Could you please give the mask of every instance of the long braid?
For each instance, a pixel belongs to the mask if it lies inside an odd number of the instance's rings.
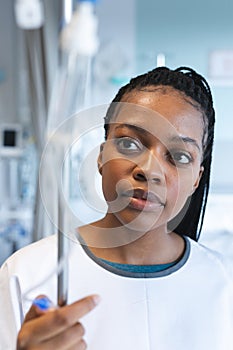
[[[187,67],[180,67],[174,70],[164,67],[159,67],[137,77],[131,79],[129,83],[121,88],[113,100],[107,112],[105,119],[105,132],[107,138],[109,122],[113,115],[116,107],[116,102],[120,102],[126,94],[134,90],[143,91],[151,91],[151,87],[164,86],[172,87],[191,99],[194,103],[194,107],[202,112],[204,125],[203,148],[204,151],[202,164],[205,169],[197,189],[192,196],[184,213],[181,213],[170,223],[172,227],[177,222],[175,230],[178,234],[182,235],[186,234],[195,240],[199,239],[203,223],[210,183],[210,174],[214,136],[215,113],[214,109],[212,96],[210,88],[206,80],[192,69]]]

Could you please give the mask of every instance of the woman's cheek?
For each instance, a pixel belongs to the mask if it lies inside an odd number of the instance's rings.
[[[168,211],[169,211],[171,218],[176,216],[184,206],[189,196],[190,192],[190,186],[187,186],[183,180],[183,183],[176,181],[175,183],[174,181],[172,188],[168,189],[167,193],[167,197],[166,206]]]

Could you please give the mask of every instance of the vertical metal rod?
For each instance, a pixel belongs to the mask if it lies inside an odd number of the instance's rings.
[[[66,161],[64,160],[66,143],[61,141],[57,148],[59,153],[60,159],[60,163],[64,167],[60,171],[61,176],[58,175],[57,179],[58,187],[58,267],[59,265],[58,278],[57,300],[58,306],[63,306],[67,304],[68,294],[68,266],[69,240],[67,236],[68,232],[68,214],[66,199],[69,194],[69,156],[66,157]],[[66,135],[61,135],[61,140],[64,136]]]
[[[48,92],[46,68],[46,64],[45,45],[43,35],[43,28],[38,28],[40,29],[24,30],[28,68],[29,93],[29,97],[31,105],[31,116],[35,139],[36,139],[36,145],[38,158],[39,160],[45,145],[48,106]],[[36,241],[43,237],[43,225],[45,217],[41,200],[38,180],[37,183],[37,187],[34,212],[33,229],[33,241]]]
[[[69,241],[66,235],[69,232],[66,232],[67,228],[67,222],[66,209],[63,200],[62,193],[63,195],[62,186],[60,184],[59,178],[57,182],[58,188],[58,265],[62,264],[62,269],[59,269],[58,277],[57,296],[57,302],[59,306],[63,306],[67,304],[68,294],[68,259]],[[61,0],[61,15],[62,27],[66,26],[70,21],[72,17],[73,9],[73,0]],[[63,180],[63,184],[65,185],[64,191],[67,196],[69,193],[69,162],[65,163],[61,162],[64,164]],[[64,58],[63,53],[59,50],[59,61],[60,69],[64,62]],[[60,155],[64,155],[64,145],[58,145],[60,153]],[[62,148],[60,151],[60,146]]]
[[[57,298],[57,302],[59,307],[63,306],[67,304],[68,294],[68,261],[67,263],[68,255],[67,257],[68,249],[68,240],[64,233],[59,229],[58,232],[58,264],[63,266],[62,267],[58,273],[58,277]],[[59,220],[58,219],[59,225],[63,223],[59,222],[63,219]],[[60,215],[59,216],[61,219]]]

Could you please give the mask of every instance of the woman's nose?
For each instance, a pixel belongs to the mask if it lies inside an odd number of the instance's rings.
[[[135,180],[142,181],[148,181],[156,183],[163,183],[164,181],[164,171],[162,167],[161,161],[159,161],[158,157],[155,157],[152,152],[147,152],[147,154],[138,162],[133,171],[133,176]]]

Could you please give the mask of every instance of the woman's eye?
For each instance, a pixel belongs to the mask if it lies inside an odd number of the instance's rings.
[[[142,149],[142,146],[139,141],[133,139],[128,137],[117,138],[116,141],[117,149],[122,152],[133,153],[138,151]]]
[[[184,165],[188,164],[192,162],[192,157],[189,155],[183,152],[173,152],[175,153],[171,153],[171,157],[173,162],[176,164]]]

